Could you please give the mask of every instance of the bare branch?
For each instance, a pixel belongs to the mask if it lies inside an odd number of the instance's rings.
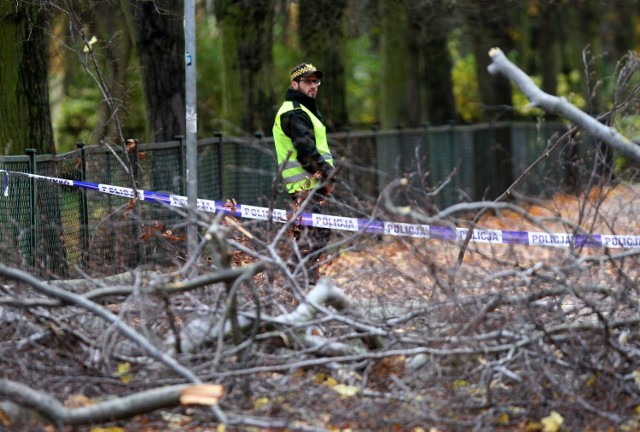
[[[588,131],[596,137],[632,159],[636,162],[640,162],[640,147],[610,127],[606,126],[587,114],[580,110],[563,98],[550,95],[540,90],[529,76],[511,62],[499,48],[492,48],[489,52],[492,62],[488,67],[489,73],[494,74],[500,73],[515,83],[523,92],[533,105],[541,108],[551,113],[562,115],[572,122]]]
[[[180,396],[182,391],[192,385],[185,384],[161,387],[136,393],[123,397],[99,402],[89,406],[71,409],[66,407],[56,399],[46,393],[35,390],[21,383],[0,377],[0,395],[10,399],[18,401],[42,414],[57,424],[76,425],[105,422],[128,418],[163,408],[172,407],[180,405]]]
[[[64,303],[79,306],[93,313],[111,324],[125,336],[134,342],[152,357],[159,361],[182,377],[193,383],[200,383],[200,380],[188,369],[179,363],[172,357],[160,351],[145,338],[111,312],[91,301],[81,296],[43,282],[39,280],[27,273],[20,270],[10,268],[4,265],[0,264],[0,274],[9,278],[27,283],[32,287],[43,294],[57,299]]]

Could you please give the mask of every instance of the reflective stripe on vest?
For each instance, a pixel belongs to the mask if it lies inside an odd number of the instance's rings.
[[[318,179],[314,178],[312,174],[305,170],[297,160],[297,152],[291,140],[283,131],[280,123],[281,115],[294,109],[302,109],[308,114],[313,124],[316,143],[316,147],[321,156],[323,161],[325,161],[333,166],[333,159],[329,149],[326,133],[326,128],[322,122],[309,110],[301,104],[295,104],[291,101],[285,101],[277,113],[273,129],[273,134],[277,157],[278,164],[283,167],[282,176],[288,192],[293,193],[297,191],[310,189],[314,187],[318,184]]]

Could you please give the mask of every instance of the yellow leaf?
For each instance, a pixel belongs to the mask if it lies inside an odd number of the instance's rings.
[[[330,376],[326,378],[326,380],[322,383],[325,385],[331,388],[337,385],[338,384],[337,380]]]
[[[640,415],[640,405],[639,405],[638,406],[637,405],[635,409],[636,413],[636,414]]]
[[[457,388],[461,388],[469,385],[469,382],[465,380],[460,379],[454,381],[454,387]]]
[[[83,49],[84,52],[89,52],[91,46],[97,42],[97,38],[95,36],[91,36],[93,37],[87,42],[86,43],[84,48]]]
[[[497,423],[502,424],[508,424],[510,420],[510,417],[508,413],[506,412],[502,412],[498,417],[497,419]]]
[[[216,432],[225,432],[226,430],[226,426],[223,424],[219,424],[216,429]]]
[[[181,391],[180,402],[183,405],[193,404],[200,405],[217,405],[224,392],[224,387],[221,385],[204,384],[200,385],[194,385],[187,387]]]
[[[541,423],[543,426],[543,432],[558,432],[564,420],[562,416],[556,411],[552,411],[549,416],[541,419]]]
[[[127,384],[131,382],[133,378],[133,375],[130,370],[131,366],[129,362],[122,362],[118,364],[118,366],[117,370],[114,376],[120,378],[121,381],[125,384]]]
[[[588,377],[590,378],[586,381],[585,386],[589,387],[594,386],[597,382],[600,375],[598,372]]]
[[[269,398],[265,397],[259,397],[254,403],[254,409],[256,410],[260,410],[269,404],[270,402]]]
[[[321,384],[327,379],[328,375],[325,373],[322,372],[317,374],[314,377],[314,382]]]
[[[342,396],[346,397],[350,397],[355,395],[359,392],[359,388],[354,386],[350,386],[342,384],[337,384],[332,387],[332,389]]]

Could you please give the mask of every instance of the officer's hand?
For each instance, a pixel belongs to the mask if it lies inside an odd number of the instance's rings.
[[[329,182],[325,187],[325,190],[327,195],[332,193],[334,189],[334,184],[333,182]]]

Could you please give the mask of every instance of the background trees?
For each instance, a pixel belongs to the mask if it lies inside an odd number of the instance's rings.
[[[273,114],[288,83],[288,70],[304,58],[327,71],[319,102],[332,131],[378,125],[384,127],[417,126],[427,121],[432,125],[514,118],[527,119],[541,112],[521,109],[523,96],[504,79],[486,74],[488,48],[497,45],[536,79],[547,93],[563,95],[591,113],[603,112],[611,87],[609,80],[617,61],[637,44],[638,34],[632,20],[638,15],[638,1],[601,2],[577,0],[559,2],[502,0],[498,2],[397,0],[320,2],[276,0],[255,2],[232,1],[198,2],[198,81],[201,136],[210,136],[219,129],[234,134],[251,134],[258,129],[269,134]],[[120,133],[147,141],[169,139],[182,130],[182,1],[59,2],[52,6],[33,0],[20,0],[17,8],[3,5],[3,46],[34,47],[47,43],[52,57],[48,73],[52,83],[52,118],[58,149],[67,149],[77,141],[95,143],[116,138]],[[14,57],[3,63],[3,86],[10,86],[9,71],[24,80],[35,80],[29,89],[46,88],[46,57],[29,56],[32,73],[22,77]],[[6,118],[29,115],[43,117],[38,123],[48,123],[47,113],[32,110],[47,103],[32,103],[30,115],[3,92]],[[30,32],[27,38],[8,27],[21,20]],[[5,143],[18,138],[6,123],[2,126]],[[45,129],[32,122],[33,128],[21,128],[18,133]],[[87,47],[91,48],[96,62],[88,61]],[[52,29],[46,16],[52,16]]]
[[[274,119],[270,114],[275,101],[270,81],[272,74],[272,31],[274,11],[274,2],[267,0],[250,1],[244,0],[224,0],[215,2],[215,16],[220,27],[222,69],[220,74],[212,76],[211,80],[207,80],[201,85],[211,85],[215,82],[222,83],[222,107],[225,129],[234,134],[251,133],[256,130],[270,131]],[[201,52],[200,55],[216,55],[213,53]]]
[[[33,429],[44,420],[19,410],[24,404],[36,409],[56,425],[104,423],[119,415],[171,407],[134,420],[131,429],[211,429],[224,422],[231,427],[386,430],[471,429],[558,430],[563,421],[569,429],[638,429],[640,335],[638,331],[638,249],[587,248],[569,241],[564,248],[385,236],[365,237],[362,232],[339,232],[327,252],[337,259],[322,263],[322,272],[333,280],[308,287],[304,270],[288,227],[239,220],[220,213],[200,215],[203,254],[186,259],[178,253],[155,270],[139,269],[102,279],[44,282],[20,270],[0,265],[0,356],[3,360],[0,383],[2,426]],[[635,2],[562,2],[557,10],[539,1],[382,2],[220,1],[200,5],[200,80],[203,135],[222,128],[237,134],[268,128],[291,67],[304,58],[326,70],[322,102],[335,118],[332,128],[379,123],[382,127],[491,119],[544,117],[540,110],[516,110],[522,97],[506,80],[485,76],[489,44],[499,44],[512,57],[526,62],[535,78],[565,95],[597,115],[608,106],[606,120],[632,136],[637,127],[637,56],[614,69],[602,46],[631,47],[635,42],[612,39],[612,17],[635,12]],[[153,121],[147,138],[156,139],[179,128],[179,83],[158,83],[179,72],[179,10],[170,11],[171,2],[94,2],[17,2],[17,9],[2,8],[2,32],[19,51],[30,39],[9,24],[35,24],[37,20],[19,15],[31,6],[53,6],[52,46],[73,53],[54,63],[61,80],[58,118],[77,121],[77,135],[108,146],[145,129],[143,89]],[[636,185],[600,186],[597,170],[588,170],[590,188],[574,198],[560,191],[550,200],[529,200],[514,183],[508,190],[519,201],[464,203],[442,210],[431,204],[436,191],[426,183],[430,173],[405,171],[376,198],[345,194],[331,203],[339,212],[441,227],[489,228],[595,238],[604,233],[635,247],[640,192]],[[225,393],[210,406],[185,408],[178,394],[186,382],[216,382]],[[175,252],[179,236],[157,223],[140,237],[117,232],[119,245],[138,245],[144,236]],[[554,150],[575,148],[582,132],[574,128],[548,141],[545,151],[522,176],[536,172]],[[117,225],[117,217],[130,217],[130,202],[101,216],[100,223]],[[147,36],[152,23],[168,41],[142,54],[136,52],[161,39]],[[2,73],[14,78],[24,65],[8,58]],[[40,128],[49,113],[44,108],[32,119]],[[555,18],[564,24],[555,32],[549,25]],[[557,59],[546,59],[544,43]],[[9,78],[2,93],[14,91]],[[200,277],[187,278],[197,267]]]

